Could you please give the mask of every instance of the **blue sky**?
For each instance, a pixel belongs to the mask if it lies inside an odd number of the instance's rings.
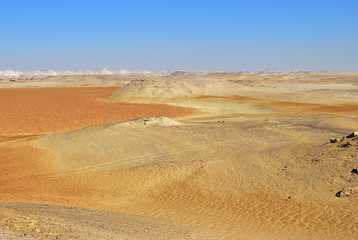
[[[114,69],[185,70],[232,71],[281,70],[311,70],[358,71],[358,0],[235,0],[165,0],[103,0],[99,1],[83,0],[0,0],[0,70],[13,69],[24,71],[39,69],[68,70],[85,69],[97,70],[103,67]]]

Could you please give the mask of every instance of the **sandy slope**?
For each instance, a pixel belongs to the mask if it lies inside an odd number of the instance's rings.
[[[141,217],[121,214],[104,211],[100,211],[71,207],[58,206],[52,205],[24,203],[0,203],[0,212],[2,215],[0,223],[3,227],[0,231],[0,239],[143,239],[143,234],[148,239],[210,239],[210,236],[204,235],[206,238],[201,238],[197,235],[195,230],[178,225],[170,224]]]
[[[174,126],[146,125],[135,127],[121,124],[90,128],[77,131],[51,135],[37,140],[25,141],[3,145],[1,151],[6,154],[5,149],[22,149],[18,156],[28,155],[27,161],[16,160],[18,167],[2,165],[4,170],[1,174],[1,198],[6,201],[19,201],[42,202],[116,211],[123,213],[149,217],[158,220],[192,227],[211,233],[212,238],[239,238],[262,239],[266,236],[296,239],[326,238],[353,239],[356,235],[358,223],[353,212],[357,203],[358,198],[338,199],[334,194],[346,186],[358,185],[358,177],[351,175],[350,170],[354,168],[357,149],[342,149],[336,146],[326,145],[328,138],[342,135],[328,129],[322,130],[315,126],[314,121],[295,119],[296,123],[290,123],[292,119],[279,118],[269,121],[246,120],[233,123],[212,124],[196,123]],[[26,164],[32,156],[37,165],[31,167]]]
[[[183,117],[180,122],[164,118],[146,118],[128,122],[107,124],[43,136],[21,137],[3,137],[0,146],[0,201],[5,202],[30,202],[20,204],[0,203],[0,237],[26,235],[37,239],[61,237],[65,239],[76,237],[83,239],[93,238],[116,239],[333,239],[358,239],[358,221],[355,213],[358,200],[358,194],[348,198],[337,198],[336,193],[346,187],[358,186],[358,175],[351,171],[357,167],[358,145],[354,139],[330,144],[329,138],[340,138],[357,129],[358,122],[354,76],[344,76],[332,85],[311,78],[309,83],[301,84],[301,78],[292,85],[280,82],[288,79],[246,84],[223,80],[203,84],[210,86],[221,86],[217,94],[206,91],[204,95],[194,91],[198,83],[190,83],[198,76],[190,76],[186,81],[182,81],[183,74],[167,77],[171,81],[179,79],[181,83],[153,82],[134,82],[110,95],[111,101],[103,101],[107,104],[114,104],[113,100],[126,98],[135,102],[167,103],[195,107],[205,110],[205,114]],[[344,147],[345,141],[351,141],[352,146]],[[45,203],[50,205],[34,205],[29,203]],[[171,83],[177,87],[175,95]],[[72,207],[59,207],[54,205],[63,205]]]

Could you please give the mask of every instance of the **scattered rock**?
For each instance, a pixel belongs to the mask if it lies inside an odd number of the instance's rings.
[[[358,176],[358,167],[351,170],[352,175],[353,174],[357,174]]]
[[[337,146],[343,148],[357,147],[358,149],[358,132],[354,132],[340,139],[336,138],[332,138],[330,139],[330,143],[338,143]]]
[[[145,117],[147,118],[142,118],[136,119],[129,121],[112,124],[110,125],[112,126],[116,125],[121,126],[146,126],[151,125],[170,126],[177,126],[182,125],[182,123],[171,119],[166,117]]]
[[[354,188],[349,187],[345,188],[337,193],[336,194],[337,197],[349,197],[354,194],[358,193],[358,186],[356,187],[352,187]]]
[[[346,138],[351,138],[358,137],[358,131],[357,131],[355,132],[354,132],[346,136]]]
[[[348,142],[344,144],[340,147],[344,147],[348,148],[354,146],[349,142]]]

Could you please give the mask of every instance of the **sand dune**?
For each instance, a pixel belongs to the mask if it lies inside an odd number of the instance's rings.
[[[1,190],[3,200],[41,202],[116,211],[123,213],[149,217],[157,220],[194,227],[219,238],[241,238],[260,239],[264,236],[298,239],[320,236],[344,239],[352,239],[357,229],[357,221],[351,213],[358,200],[357,198],[341,201],[335,196],[336,192],[358,180],[355,176],[350,176],[350,171],[355,165],[354,159],[358,157],[356,149],[342,149],[327,143],[326,139],[339,134],[325,130],[320,130],[314,127],[303,127],[305,121],[290,125],[288,119],[277,119],[268,122],[247,120],[234,123],[215,124],[193,123],[176,126],[146,125],[139,128],[123,124],[114,124],[46,136],[37,140],[19,142],[11,146],[15,148],[28,149],[18,155],[28,154],[33,156],[40,167],[18,166],[9,166],[1,176]],[[43,167],[45,163],[51,163],[51,166]],[[26,168],[26,173],[17,171]],[[337,167],[337,161],[343,164]]]
[[[358,222],[355,212],[358,201],[358,194],[338,198],[340,191],[358,186],[357,164],[358,144],[356,137],[347,138],[348,134],[358,129],[358,121],[355,88],[350,75],[328,87],[327,83],[303,83],[287,84],[274,82],[252,84],[211,79],[205,82],[193,80],[204,76],[178,74],[153,81],[134,81],[121,88],[100,88],[32,89],[39,110],[33,109],[36,114],[50,112],[58,121],[41,122],[38,126],[29,116],[25,118],[30,124],[8,121],[22,111],[26,112],[25,93],[29,94],[31,89],[14,89],[13,94],[19,98],[16,104],[9,91],[2,90],[5,121],[0,144],[0,238],[29,236],[38,239],[56,238],[109,239],[358,239]],[[48,110],[39,99],[52,99],[46,94],[56,94],[58,100],[50,101]],[[198,110],[165,105],[163,103],[197,108]],[[61,115],[66,115],[69,120],[65,122]],[[124,99],[135,103],[119,102]],[[58,107],[56,112],[51,110],[54,106]],[[137,102],[153,104],[146,105]]]

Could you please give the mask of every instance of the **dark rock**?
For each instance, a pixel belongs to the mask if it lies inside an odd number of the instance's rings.
[[[344,144],[340,147],[343,147],[348,148],[354,146],[349,142],[348,142]]]
[[[346,136],[346,138],[351,138],[358,137],[358,131],[356,132],[354,132]]]

